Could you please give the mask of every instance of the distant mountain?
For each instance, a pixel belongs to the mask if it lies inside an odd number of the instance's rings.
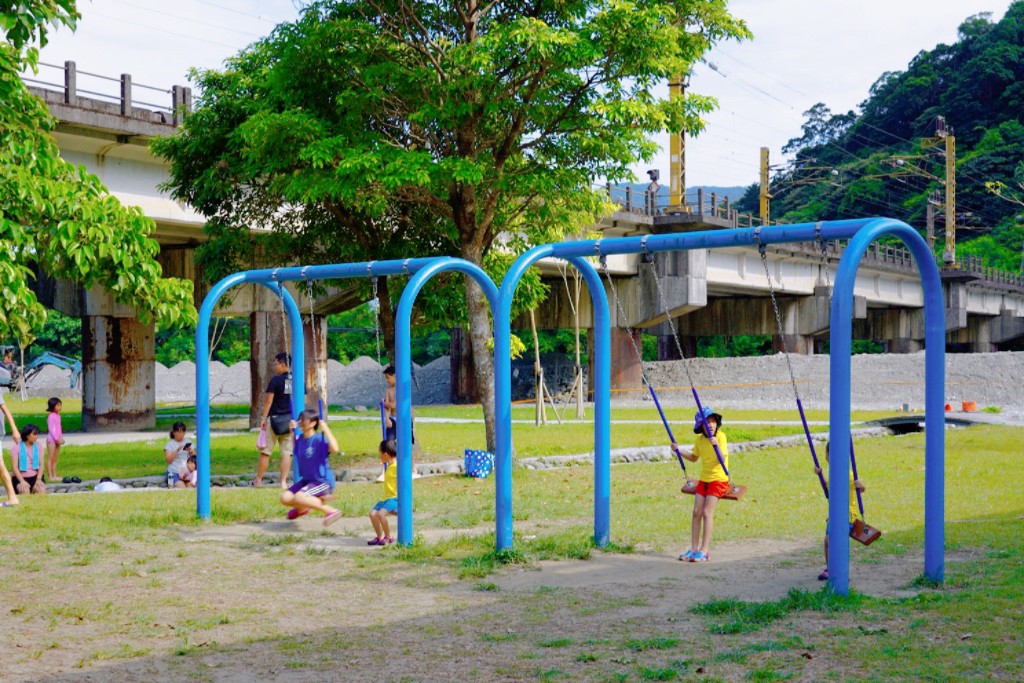
[[[733,205],[742,197],[746,190],[746,186],[692,186],[686,188],[686,204],[697,204],[698,190],[704,190],[704,203],[709,204],[711,200],[711,194],[715,193],[717,202],[723,201],[727,196]],[[624,198],[628,188],[632,188],[633,201],[639,205],[643,202],[649,183],[620,183],[612,186],[612,196],[615,201],[622,202]],[[669,185],[661,183],[657,196],[659,209],[669,204]]]

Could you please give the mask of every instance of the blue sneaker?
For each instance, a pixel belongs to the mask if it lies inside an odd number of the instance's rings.
[[[709,561],[709,554],[698,551],[693,553],[689,559],[690,562],[705,562]]]
[[[694,550],[688,550],[679,556],[679,561],[691,561],[694,554]]]

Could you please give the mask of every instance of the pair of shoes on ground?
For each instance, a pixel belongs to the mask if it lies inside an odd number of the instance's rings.
[[[678,559],[681,561],[696,562],[704,562],[709,561],[710,558],[708,553],[704,553],[700,551],[689,550],[680,555]]]
[[[381,538],[374,538],[367,542],[367,545],[374,546],[383,546],[388,545],[394,543],[394,539],[390,536],[386,536]]]
[[[829,572],[827,568],[826,568],[817,577],[819,581],[827,581],[829,578]]]
[[[294,520],[309,513],[309,509],[305,509],[291,508],[286,515],[289,520]]]
[[[80,483],[83,481],[79,477],[75,476],[66,476],[62,479],[62,483],[67,484],[76,483]]]

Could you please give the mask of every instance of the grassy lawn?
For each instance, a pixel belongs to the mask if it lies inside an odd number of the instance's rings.
[[[974,487],[968,496],[961,484],[975,479],[979,453],[984,453],[985,467],[1009,485],[1024,478],[1024,462],[1018,455],[1024,429],[990,426],[947,431],[947,550],[947,582],[940,588],[917,586],[907,597],[887,598],[859,595],[843,600],[822,592],[796,589],[777,599],[753,602],[704,595],[690,607],[672,609],[672,594],[686,589],[683,570],[660,602],[630,596],[628,585],[612,591],[558,588],[504,595],[489,575],[503,564],[530,564],[545,558],[586,559],[598,552],[591,546],[592,470],[586,467],[515,472],[516,550],[498,556],[490,532],[345,558],[301,548],[316,535],[254,536],[243,545],[251,564],[291,582],[303,580],[294,567],[323,574],[321,582],[349,581],[360,605],[378,592],[385,576],[390,590],[423,595],[460,581],[448,617],[440,611],[402,625],[403,639],[420,638],[413,650],[399,646],[391,657],[410,657],[439,640],[458,644],[458,658],[439,650],[439,672],[469,660],[475,668],[450,676],[451,680],[832,680],[836,681],[1017,680],[1024,678],[1020,605],[1024,598],[1024,500],[1014,485]],[[20,509],[3,511],[0,565],[7,574],[81,582],[146,603],[154,612],[134,621],[121,609],[46,595],[30,611],[15,597],[10,618],[72,635],[106,629],[124,640],[122,645],[81,655],[80,669],[107,658],[146,667],[154,642],[172,657],[201,652],[203,662],[238,655],[238,667],[259,647],[290,656],[296,668],[359,652],[394,632],[394,625],[357,622],[359,629],[317,636],[296,635],[277,614],[222,605],[211,544],[182,546],[177,534],[192,528],[230,528],[238,523],[280,520],[282,510],[269,490],[214,489],[211,526],[194,519],[194,494],[172,491],[27,497]],[[716,517],[716,543],[796,539],[818,544],[826,508],[804,449],[760,451],[734,455],[733,473],[751,489],[742,503],[723,502]],[[851,549],[855,574],[921,551],[923,517],[923,436],[862,439],[857,444],[869,521],[886,532],[878,544]],[[688,527],[690,499],[679,495],[676,464],[621,464],[612,469],[612,551],[676,550]],[[493,525],[494,481],[434,476],[415,482],[416,530],[489,528]],[[208,625],[173,596],[176,564],[205,569],[203,603],[218,606]],[[379,486],[342,486],[338,504],[347,517],[362,517],[379,495]],[[46,659],[72,644],[44,640],[25,652]],[[256,641],[208,635],[218,628],[254,633]],[[227,582],[255,570],[220,566]],[[181,614],[170,642],[160,629]],[[207,678],[216,681],[215,671],[196,662]]]

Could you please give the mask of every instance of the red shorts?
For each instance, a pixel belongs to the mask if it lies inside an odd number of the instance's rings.
[[[730,485],[728,481],[721,481],[707,482],[701,481],[697,483],[696,494],[707,497],[723,498],[730,490]]]

